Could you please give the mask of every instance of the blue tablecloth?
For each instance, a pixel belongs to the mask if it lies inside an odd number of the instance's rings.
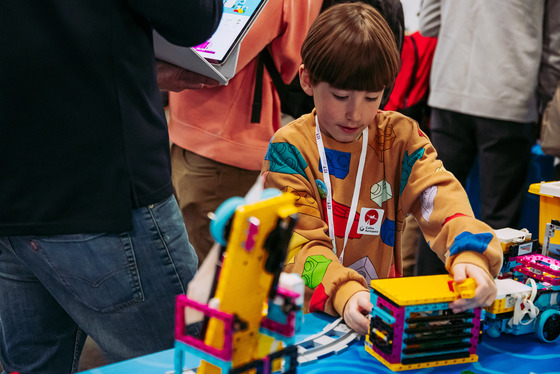
[[[560,373],[560,342],[550,344],[541,342],[533,333],[519,336],[504,334],[498,338],[491,338],[484,335],[481,343],[478,348],[479,361],[474,363],[437,367],[418,370],[403,371],[402,373],[460,373],[491,374],[530,373],[541,374]],[[364,350],[364,343],[362,339],[354,343],[343,352],[325,357],[310,364],[298,367],[298,374],[313,374],[394,373]],[[161,352],[103,367],[81,372],[89,374],[163,374],[173,370],[174,349]],[[329,323],[334,320],[330,317],[320,314],[307,314],[301,332],[296,335],[296,342],[300,341],[319,332]],[[199,366],[199,361],[195,356],[186,355],[185,368],[193,368]]]

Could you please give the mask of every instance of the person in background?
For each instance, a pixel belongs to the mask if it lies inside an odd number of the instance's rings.
[[[540,140],[542,149],[544,153],[549,155],[554,156],[554,169],[552,178],[555,182],[560,180],[560,83],[556,89],[553,99],[548,103],[543,114]]]
[[[531,156],[531,149],[536,139],[536,124],[544,106],[551,99],[560,75],[560,2],[540,0],[535,1],[517,0],[506,2],[495,0],[478,0],[467,2],[447,0],[423,0],[418,18],[421,35],[438,37],[431,73],[428,103],[431,107],[431,139],[444,165],[465,186],[475,160],[479,160],[480,190],[480,219],[495,229],[508,227],[518,228],[525,194],[527,190],[526,182]],[[421,240],[418,252],[417,272],[421,275],[443,272],[444,268],[430,257],[429,244]]]
[[[432,249],[445,259],[447,268],[453,275],[456,282],[461,283],[469,276],[477,283],[476,295],[471,299],[460,299],[449,305],[455,313],[474,307],[490,305],[497,293],[493,277],[497,275],[502,263],[501,247],[491,228],[475,218],[464,189],[452,174],[445,170],[428,138],[420,129],[417,122],[397,112],[378,111],[384,89],[392,84],[399,70],[399,53],[390,29],[379,13],[369,5],[357,2],[334,5],[321,14],[310,28],[301,50],[303,64],[299,68],[301,87],[315,100],[315,110],[278,130],[271,141],[262,168],[266,187],[277,188],[296,195],[300,215],[289,250],[284,271],[300,273],[305,283],[305,309],[343,316],[349,327],[362,334],[367,334],[369,321],[366,316],[372,309],[368,287],[372,279],[398,276],[402,275],[401,250],[401,234],[403,221],[409,212],[416,217],[424,234],[433,245]]]
[[[476,157],[480,161],[481,200],[481,219],[496,229],[507,227],[516,228],[520,217],[523,196],[526,191],[525,181],[531,156],[531,148],[535,143],[535,125],[546,104],[552,97],[560,76],[560,2],[543,0],[531,1],[518,0],[506,2],[494,0],[477,0],[466,2],[447,0],[424,0],[420,12],[420,30],[423,35],[438,37],[431,73],[429,103],[432,108],[431,121],[431,138],[440,158],[464,186]]]
[[[171,149],[173,182],[190,239],[198,255],[199,263],[203,261],[214,243],[209,230],[210,221],[208,214],[215,211],[222,202],[231,196],[244,196],[257,179],[268,143],[276,130],[281,127],[281,117],[280,100],[266,68],[262,78],[262,107],[258,111],[259,119],[252,120],[255,85],[260,55],[263,49],[268,49],[284,82],[290,82],[295,76],[300,63],[299,51],[307,30],[319,12],[321,1],[311,0],[278,0],[268,2],[242,42],[235,76],[224,87],[206,83],[203,87],[186,87],[179,75],[186,74],[189,82],[189,72],[170,64],[159,62],[158,75],[160,88],[169,90],[169,132],[172,143]],[[201,88],[196,90],[183,90],[186,88]]]
[[[173,192],[171,179],[168,132],[156,79],[152,35],[152,27],[174,43],[189,46],[203,42],[215,31],[222,14],[222,0],[119,0],[49,1],[9,0],[3,2],[0,14],[0,43],[3,47],[0,69],[4,72],[0,92],[0,171],[2,178],[0,194],[0,361],[5,372],[60,374],[75,372],[86,336],[91,335],[111,362],[123,360],[173,347],[173,316],[175,295],[184,292],[197,267],[197,258],[189,241]]]

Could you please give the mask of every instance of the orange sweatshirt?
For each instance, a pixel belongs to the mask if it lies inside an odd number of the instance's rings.
[[[196,90],[186,90],[180,93],[170,93],[169,98],[170,117],[169,130],[171,141],[183,148],[212,160],[248,170],[260,170],[268,144],[274,133],[281,125],[280,101],[268,72],[264,68],[261,123],[250,123],[255,82],[257,61],[255,57],[267,46],[283,79],[287,84],[294,78],[301,63],[300,49],[308,29],[318,14],[322,2],[315,0],[269,0],[262,12],[253,25],[242,42],[237,67],[237,73],[226,86]]]

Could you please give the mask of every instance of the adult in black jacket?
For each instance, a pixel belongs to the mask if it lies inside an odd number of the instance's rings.
[[[6,372],[62,374],[75,371],[85,336],[91,335],[112,362],[172,347],[173,338],[173,296],[184,291],[196,268],[196,256],[188,240],[181,216],[172,194],[167,126],[155,76],[152,28],[176,44],[191,46],[205,41],[218,25],[222,12],[222,0],[7,0],[2,2],[0,14],[0,43],[2,47],[0,91],[0,359]]]

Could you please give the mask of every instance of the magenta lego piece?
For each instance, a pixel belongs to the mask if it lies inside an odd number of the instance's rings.
[[[377,299],[377,306],[382,306],[387,308],[391,312],[390,314],[394,317],[396,321],[393,325],[393,347],[391,355],[388,355],[380,351],[374,347],[375,352],[378,354],[390,363],[399,363],[401,359],[401,348],[403,340],[403,336],[404,316],[404,308],[398,308],[381,297],[377,298]]]
[[[233,329],[233,325],[234,319],[233,315],[214,309],[190,299],[185,295],[178,295],[176,301],[175,326],[175,339],[180,341],[199,350],[207,353],[224,361],[231,361],[232,357]],[[224,323],[224,338],[223,349],[221,350],[206,344],[201,340],[191,336],[184,334],[183,329],[185,325],[185,318],[184,309],[186,306],[201,312],[206,316],[221,319]]]
[[[259,221],[255,218],[253,220],[249,220],[249,226],[247,234],[247,236],[244,247],[247,252],[251,252],[253,249],[255,245],[255,239],[259,231],[259,225],[260,225]]]
[[[295,312],[292,312],[287,315],[287,320],[286,324],[282,324],[276,321],[270,319],[266,317],[262,319],[261,324],[262,328],[264,328],[273,332],[278,333],[283,336],[288,337],[292,337],[295,333]]]
[[[296,299],[301,296],[296,292],[292,291],[288,289],[278,287],[276,293],[281,296],[286,297],[293,299]]]
[[[479,340],[481,320],[481,310],[482,310],[480,307],[472,309],[474,316],[472,320],[473,325],[474,325],[471,330],[472,335],[473,335],[470,340],[471,347],[469,349],[469,354],[476,354],[478,341]]]
[[[532,254],[515,257],[509,260],[519,262],[525,266],[517,266],[512,270],[520,272],[530,277],[550,283],[552,285],[560,285],[560,261],[557,260],[550,257],[539,254]],[[525,267],[529,267],[535,270],[548,273],[550,276],[539,274]],[[549,265],[544,265],[543,263],[547,264]]]

